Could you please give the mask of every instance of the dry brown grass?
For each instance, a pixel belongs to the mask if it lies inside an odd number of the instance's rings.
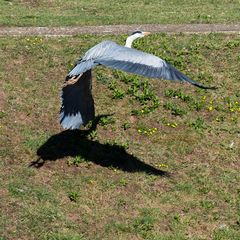
[[[239,239],[239,156],[240,152],[239,125],[239,111],[236,102],[240,103],[239,84],[239,52],[240,42],[238,36],[213,35],[195,36],[176,35],[172,36],[156,34],[136,43],[136,47],[163,57],[180,69],[201,82],[219,86],[218,90],[212,91],[199,90],[191,86],[156,80],[149,80],[151,91],[159,97],[160,105],[154,111],[143,115],[132,115],[132,110],[140,109],[151,104],[151,100],[143,105],[126,91],[133,82],[124,83],[125,75],[99,68],[94,71],[93,88],[97,115],[110,114],[115,121],[106,125],[98,123],[96,132],[87,133],[85,128],[78,132],[63,132],[58,122],[59,94],[64,76],[76,58],[92,45],[107,38],[123,42],[124,38],[111,36],[99,37],[88,35],[79,37],[50,39],[46,38],[0,38],[1,49],[0,64],[1,73],[0,112],[0,153],[1,157],[0,184],[1,194],[0,239],[113,239],[155,239]],[[182,94],[191,96],[196,102],[187,102],[167,95],[166,90],[180,90]],[[163,105],[168,102],[172,102],[186,111],[183,115],[175,116]],[[125,91],[124,99],[112,99],[115,90],[109,88],[109,83],[117,79],[116,87]],[[195,105],[205,97],[202,109],[196,112]],[[155,128],[159,129],[151,135],[144,134],[144,130]],[[76,201],[70,201],[69,193],[77,193]],[[127,75],[127,79],[143,81],[135,76]],[[124,130],[123,126],[127,122],[130,127]]]

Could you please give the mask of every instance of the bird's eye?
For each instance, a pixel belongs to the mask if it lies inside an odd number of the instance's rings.
[[[131,35],[137,34],[141,34],[142,36],[142,32],[140,31],[134,31]]]

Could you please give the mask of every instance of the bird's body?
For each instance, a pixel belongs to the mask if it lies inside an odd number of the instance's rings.
[[[94,105],[92,97],[88,97],[88,101],[85,99],[80,97],[80,95],[91,96],[91,74],[89,74],[90,70],[98,65],[103,65],[112,68],[140,75],[147,77],[186,82],[201,88],[207,89],[212,87],[207,87],[197,82],[192,80],[169,64],[160,58],[151,54],[147,53],[131,48],[132,43],[136,38],[145,36],[144,32],[137,31],[127,38],[126,45],[124,46],[119,45],[111,41],[103,41],[87,51],[84,56],[80,59],[76,65],[69,73],[66,79],[66,83],[63,89],[62,100],[62,105],[60,113],[60,122],[65,129],[75,129],[80,127],[80,125],[85,124],[94,117]],[[81,92],[80,89],[79,84],[88,85],[85,89],[85,93]],[[90,113],[87,110],[88,108],[93,109]],[[81,104],[75,101],[82,101]],[[79,92],[75,90],[79,88]]]

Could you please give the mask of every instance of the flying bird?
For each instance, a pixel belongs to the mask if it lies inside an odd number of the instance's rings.
[[[140,75],[151,78],[156,78],[177,81],[186,82],[203,89],[215,89],[215,87],[209,87],[192,80],[162,59],[154,55],[131,48],[133,41],[139,38],[141,38],[150,34],[149,32],[135,31],[127,38],[125,46],[122,46],[112,41],[103,41],[88,50],[85,54],[77,63],[73,69],[67,75],[62,91],[62,103],[60,111],[60,123],[64,129],[77,129],[82,125],[86,125],[89,121],[94,119],[94,102],[91,91],[92,86],[91,81],[92,83],[91,69],[99,65],[103,65],[110,68],[124,71]]]

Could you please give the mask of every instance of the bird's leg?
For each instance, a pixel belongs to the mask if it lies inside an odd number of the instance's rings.
[[[63,86],[64,87],[68,85],[72,85],[77,82],[82,75],[82,74],[77,75],[79,76],[74,76],[64,83]]]

